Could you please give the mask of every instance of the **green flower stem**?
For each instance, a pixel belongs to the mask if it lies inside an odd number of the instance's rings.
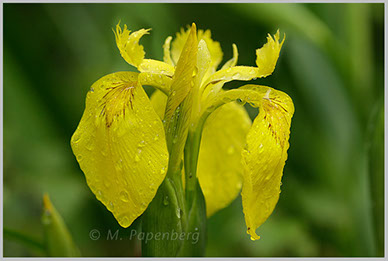
[[[200,144],[202,133],[201,129],[200,131],[189,132],[184,152],[185,177],[185,184],[186,200],[187,204],[186,205],[188,211],[191,207],[197,190],[196,188],[198,181],[196,176],[198,159],[199,154]]]
[[[158,190],[155,197],[148,207],[142,217],[142,230],[145,234],[145,238],[142,242],[142,255],[149,257],[176,257],[183,244],[181,238],[175,235],[180,235],[185,232],[187,226],[186,221],[187,214],[185,210],[182,183],[180,179],[174,179],[179,175],[175,174],[167,174],[166,178],[161,185]]]

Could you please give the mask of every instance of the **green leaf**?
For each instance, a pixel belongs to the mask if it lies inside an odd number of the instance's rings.
[[[44,230],[45,242],[46,247],[48,255],[52,257],[80,257],[80,251],[74,243],[72,237],[65,224],[62,218],[55,208],[50,200],[48,195],[46,193],[43,198],[43,209],[42,222]]]
[[[372,211],[376,244],[376,252],[378,256],[384,256],[384,103],[380,103],[378,110],[375,110],[372,116],[368,131],[367,150],[369,158],[368,163],[370,182],[370,188],[372,203]]]

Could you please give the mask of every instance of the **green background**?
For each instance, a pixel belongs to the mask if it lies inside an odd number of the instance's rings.
[[[139,256],[141,252],[139,240],[128,240],[131,229],[139,229],[139,219],[128,229],[121,228],[111,214],[92,194],[70,148],[70,137],[77,127],[83,111],[86,94],[92,83],[103,76],[116,71],[134,70],[119,55],[112,30],[119,20],[133,30],[152,28],[151,34],[142,39],[147,58],[162,59],[162,46],[164,39],[195,21],[198,28],[211,29],[213,38],[221,43],[224,54],[223,63],[232,56],[232,43],[237,44],[239,51],[239,65],[255,65],[255,49],[265,44],[267,32],[273,34],[278,28],[287,35],[275,72],[270,77],[250,82],[270,86],[284,91],[292,97],[296,109],[291,128],[289,158],[286,163],[280,200],[273,214],[258,231],[262,239],[252,242],[246,232],[240,197],[208,220],[207,256],[383,256],[384,220],[384,4],[4,4],[3,85],[4,123],[3,127],[4,161],[3,175],[4,256],[40,256],[45,254],[38,248],[24,243],[12,233],[21,233],[37,241],[42,241],[43,235],[41,221],[43,192],[48,192],[54,204],[62,215],[83,255],[88,256]],[[105,240],[109,229],[114,232],[118,229],[123,240]],[[93,229],[99,229],[101,236],[100,240],[91,240],[88,233]],[[240,87],[245,82],[232,82],[224,88]],[[253,118],[257,112],[247,108]]]

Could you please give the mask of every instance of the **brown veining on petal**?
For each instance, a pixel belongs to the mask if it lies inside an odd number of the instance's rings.
[[[134,92],[137,82],[117,82],[112,84],[112,86],[106,88],[107,92],[102,98],[100,104],[101,111],[100,116],[105,117],[105,125],[109,128],[116,119],[121,116],[125,117],[126,110],[130,107],[131,111],[133,109],[132,100],[134,96]]]

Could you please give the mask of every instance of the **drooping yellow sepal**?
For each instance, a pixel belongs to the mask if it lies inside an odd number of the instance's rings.
[[[121,55],[125,60],[127,62],[131,65],[138,67],[142,62],[145,56],[145,52],[143,46],[139,44],[139,41],[142,36],[149,33],[150,29],[141,29],[132,33],[128,30],[126,24],[122,30],[119,24],[117,24],[115,34],[116,43]]]
[[[246,145],[242,153],[243,171],[242,203],[247,227],[247,233],[251,234],[251,239],[255,240],[260,238],[255,231],[270,215],[273,211],[279,197],[281,180],[289,146],[288,142],[290,131],[291,121],[294,111],[294,107],[291,98],[286,94],[266,86],[250,85],[246,85],[239,88],[220,93],[212,101],[208,106],[209,110],[213,110],[221,105],[231,101],[237,100],[250,103],[254,107],[259,107],[259,113],[247,135]]]
[[[86,97],[86,107],[80,123],[71,140],[72,149],[86,178],[88,185],[97,198],[111,211],[121,226],[128,227],[138,216],[142,214],[155,195],[166,174],[168,162],[168,155],[163,126],[161,121],[153,109],[148,97],[138,81],[138,74],[133,72],[118,72],[103,77],[93,84]]]
[[[268,90],[260,103],[259,114],[254,121],[252,127],[247,136],[247,144],[242,154],[244,169],[244,183],[242,193],[243,209],[247,227],[247,233],[251,234],[251,239],[255,240],[260,238],[255,231],[272,213],[278,201],[280,192],[281,180],[289,146],[288,142],[290,131],[291,120],[294,110],[293,104],[289,96],[284,93],[273,90]]]

